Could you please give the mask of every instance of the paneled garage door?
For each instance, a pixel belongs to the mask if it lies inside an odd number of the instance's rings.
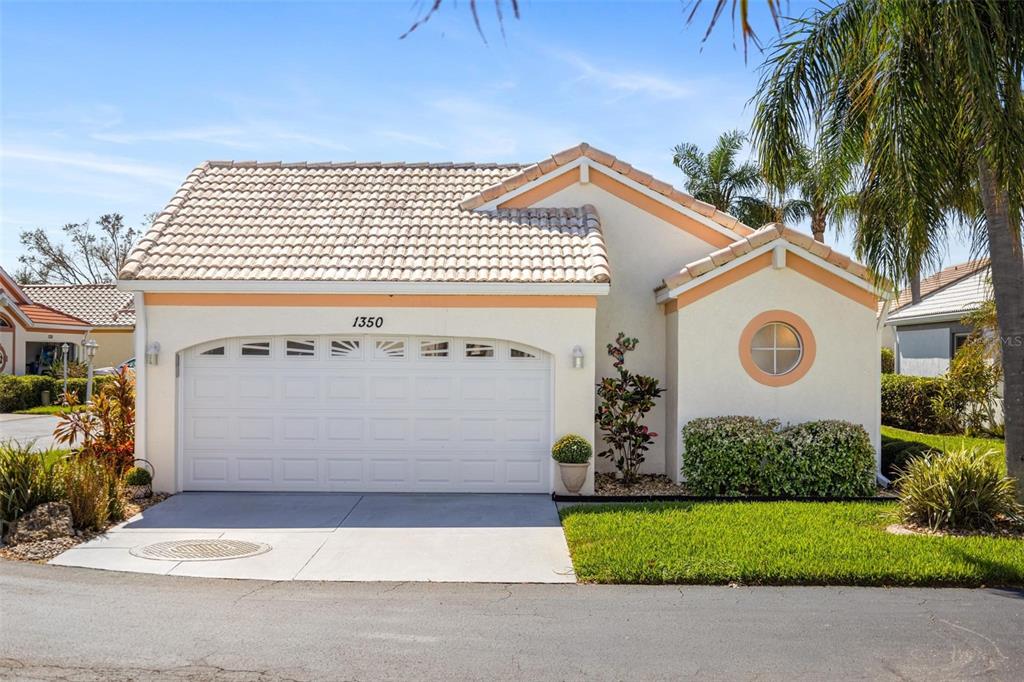
[[[496,340],[377,336],[298,336],[221,340],[183,352],[181,437],[182,479],[184,490],[421,491],[545,492],[549,491],[550,379],[549,357],[537,349]]]

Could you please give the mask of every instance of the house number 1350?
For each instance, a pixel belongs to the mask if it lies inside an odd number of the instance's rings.
[[[383,317],[378,316],[374,317],[358,316],[354,318],[353,328],[381,328],[383,325]]]

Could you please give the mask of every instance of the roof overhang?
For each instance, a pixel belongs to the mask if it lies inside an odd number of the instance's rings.
[[[770,254],[773,268],[780,269],[787,267],[784,254],[791,253],[860,290],[881,299],[888,297],[885,290],[874,284],[836,265],[785,239],[780,237],[756,248],[706,273],[677,286],[670,288],[664,285],[655,290],[656,303],[662,304],[677,299],[688,291],[699,288],[716,279],[735,271],[749,270],[749,263]]]
[[[529,193],[560,178],[573,180],[570,184],[577,182],[589,183],[591,169],[603,174],[671,210],[681,214],[716,233],[733,241],[747,232],[730,230],[706,216],[634,180],[628,176],[613,169],[586,156],[580,156],[526,183],[476,207],[476,210],[493,211],[504,206],[518,197]],[[564,186],[554,183],[553,187],[560,189]],[[750,230],[737,221],[741,227]]]
[[[971,310],[962,310],[960,311],[944,312],[916,315],[901,316],[897,317],[891,315],[886,322],[886,326],[896,327],[910,325],[946,322],[955,322],[960,321],[963,317],[971,312]]]
[[[426,294],[470,295],[536,295],[540,296],[559,295],[600,296],[607,295],[611,285],[607,283],[501,283],[492,282],[472,283],[448,282],[346,282],[324,281],[272,281],[220,280],[216,281],[194,280],[119,280],[118,285],[121,290],[147,292],[234,293],[332,293],[409,295]]]

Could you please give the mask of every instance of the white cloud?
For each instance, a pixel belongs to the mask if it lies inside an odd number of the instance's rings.
[[[696,90],[691,84],[679,81],[647,71],[631,70],[614,70],[601,67],[577,53],[557,52],[555,56],[576,69],[579,80],[587,81],[610,90],[627,94],[643,94],[659,99],[682,99],[692,96]]]
[[[243,150],[258,150],[265,149],[269,142],[292,143],[311,147],[317,147],[334,151],[349,151],[348,146],[331,138],[300,132],[290,127],[274,123],[256,122],[248,122],[234,125],[216,125],[137,131],[108,131],[92,133],[92,139],[99,141],[126,145],[153,142],[159,143],[174,142],[194,142],[214,145]]]
[[[176,186],[181,182],[180,174],[171,169],[141,162],[128,158],[112,156],[103,156],[87,152],[77,152],[30,147],[4,146],[0,151],[2,158],[58,168],[76,168],[98,173],[125,176],[157,185]]]

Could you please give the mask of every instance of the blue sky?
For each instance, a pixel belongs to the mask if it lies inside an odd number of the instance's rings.
[[[523,2],[521,21],[506,17],[503,41],[489,0],[480,1],[487,45],[473,27],[466,0],[445,9],[407,39],[397,39],[427,4],[402,1],[367,3],[203,3],[3,3],[0,7],[0,264],[12,270],[21,251],[17,233],[36,226],[58,233],[61,225],[120,211],[132,225],[162,208],[191,168],[206,159],[535,161],[584,139],[681,188],[684,177],[671,163],[671,147],[684,140],[708,147],[722,130],[747,127],[760,54],[752,48],[747,64],[726,16],[706,45],[701,43],[707,13],[688,28],[682,1],[633,3]],[[757,1],[755,21],[767,35],[773,29]],[[953,245],[948,263],[967,257],[965,246]],[[796,14],[803,6],[794,0],[789,10]]]

